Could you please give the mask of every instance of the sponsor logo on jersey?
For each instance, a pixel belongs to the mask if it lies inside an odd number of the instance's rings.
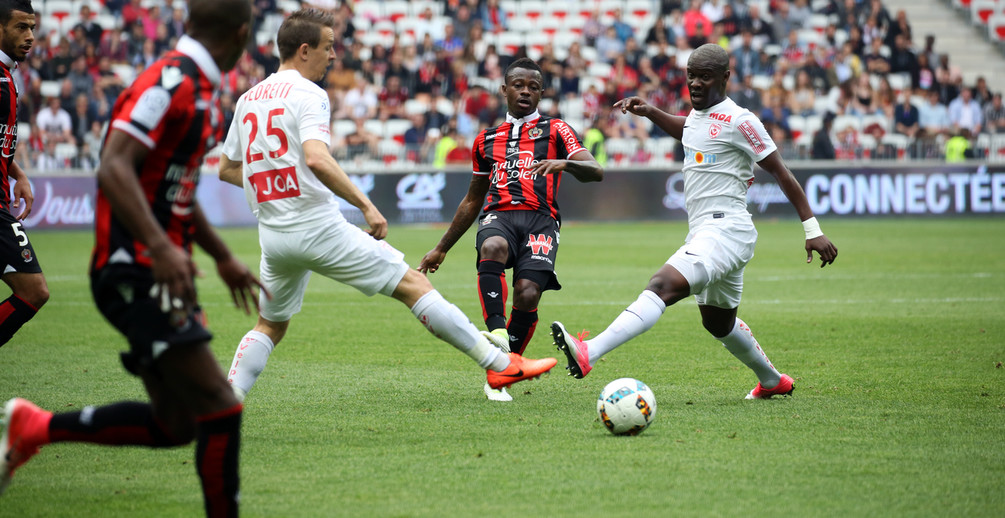
[[[739,125],[739,129],[753,149],[754,153],[761,153],[766,149],[766,145],[761,137],[757,133],[753,126],[748,120]]]
[[[717,138],[723,128],[718,124],[712,123],[709,128],[709,137],[713,139]]]
[[[710,113],[709,118],[720,121],[726,123],[731,123],[731,115],[724,114],[720,113]]]
[[[255,192],[258,203],[296,197],[300,195],[299,183],[295,167],[290,167],[252,174],[249,178],[250,184]]]
[[[537,234],[539,235],[530,234],[527,246],[531,247],[532,254],[537,255],[542,254],[549,255],[554,243],[552,237],[544,234]]]
[[[532,151],[522,151],[518,152],[514,149],[507,156],[506,160],[502,162],[495,162],[492,166],[492,172],[491,183],[495,184],[500,187],[513,182],[517,182],[523,179],[531,179],[536,178],[536,174],[531,174],[530,169],[540,161],[535,159]]]
[[[558,121],[554,124],[558,130],[559,135],[564,142],[567,150],[577,150],[581,148],[577,138],[571,128],[563,121]]]
[[[687,147],[685,146],[684,150],[685,158],[685,163],[689,160],[693,161],[696,164],[713,164],[717,162],[717,154],[713,153],[707,153]]]

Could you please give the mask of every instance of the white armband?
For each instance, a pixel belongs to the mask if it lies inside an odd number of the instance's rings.
[[[824,235],[817,220],[815,217],[812,217],[802,222],[805,234],[805,239],[809,240]]]

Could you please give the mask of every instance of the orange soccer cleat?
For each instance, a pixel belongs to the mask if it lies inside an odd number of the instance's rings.
[[[744,398],[747,399],[768,399],[776,395],[788,396],[792,394],[795,388],[791,377],[785,374],[782,374],[778,385],[770,389],[763,388],[760,383]]]
[[[510,359],[510,366],[503,371],[499,372],[497,371],[487,370],[487,381],[489,386],[493,389],[500,389],[511,385],[517,382],[533,378],[537,378],[549,371],[557,364],[556,358],[548,358],[536,360],[523,357],[515,353],[506,353]]]
[[[15,398],[8,401],[3,408],[3,414],[0,418],[0,423],[3,427],[3,432],[0,438],[0,495],[4,492],[16,469],[27,461],[39,451],[39,446],[46,443],[48,436],[48,424],[51,418],[52,414],[41,409],[29,401],[21,398]]]

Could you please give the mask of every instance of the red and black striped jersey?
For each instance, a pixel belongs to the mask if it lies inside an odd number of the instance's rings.
[[[182,36],[176,48],[142,72],[118,98],[111,113],[110,131],[123,131],[151,149],[137,171],[139,182],[156,219],[165,230],[172,242],[190,252],[194,230],[195,193],[204,156],[223,137],[224,123],[217,92],[220,79],[220,71],[206,49],[194,39]],[[92,271],[111,263],[133,263],[149,267],[150,259],[142,243],[134,238],[119,220],[99,186],[97,197],[95,220],[96,243],[92,258]]]
[[[519,120],[507,115],[507,122],[479,133],[474,142],[472,150],[474,175],[490,175],[490,186],[482,211],[529,210],[547,214],[560,221],[557,196],[562,174],[533,175],[530,170],[534,164],[547,159],[565,159],[583,149],[581,139],[564,120],[539,115],[535,113]]]
[[[0,209],[10,211],[10,187],[9,175],[14,159],[18,136],[18,121],[17,116],[18,96],[17,85],[11,71],[18,65],[7,55],[0,50]]]

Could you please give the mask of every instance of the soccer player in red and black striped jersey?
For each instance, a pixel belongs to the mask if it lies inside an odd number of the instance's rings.
[[[14,159],[18,135],[18,93],[12,72],[26,57],[33,44],[36,18],[29,0],[2,0],[0,4],[0,87],[0,178],[0,265],[3,269],[0,277],[12,290],[11,296],[0,303],[0,347],[8,342],[24,323],[31,319],[49,298],[49,291],[35,252],[21,223],[31,212],[33,195],[25,173]],[[16,215],[11,209],[18,209],[23,198],[24,206]],[[11,196],[10,179],[16,182]]]
[[[224,129],[217,91],[222,72],[233,68],[246,47],[251,31],[252,10],[250,0],[190,0],[187,35],[180,37],[176,48],[144,70],[116,101],[98,172],[98,196],[95,227],[96,241],[91,264],[91,288],[99,311],[128,339],[129,351],[121,355],[125,368],[142,379],[151,402],[123,402],[54,415],[19,397],[6,402],[3,413],[3,435],[0,441],[0,492],[6,486],[15,470],[45,445],[56,441],[165,448],[196,442],[196,468],[201,481],[207,516],[237,516],[239,487],[238,465],[242,408],[209,346],[211,336],[195,293],[192,243],[197,244],[211,256],[236,305],[248,312],[258,304],[254,288],[261,285],[245,265],[237,261],[209,224],[194,195],[204,154],[223,138]]]
[[[512,352],[522,354],[534,333],[538,320],[537,309],[543,291],[561,289],[555,270],[561,220],[557,198],[563,172],[567,172],[581,182],[602,181],[603,169],[582,143],[575,131],[564,120],[540,115],[537,109],[543,90],[542,69],[531,59],[521,58],[508,65],[500,92],[506,99],[508,110],[505,123],[478,133],[473,145],[473,175],[467,195],[461,202],[449,227],[437,245],[422,258],[419,270],[425,273],[436,272],[449,250],[463,235],[481,212],[476,242],[479,295],[487,328],[492,332],[507,337]],[[509,321],[505,315],[507,292],[505,271],[513,268],[513,302]],[[488,399],[507,401],[512,398],[504,392],[493,391],[486,384],[485,391]]]

